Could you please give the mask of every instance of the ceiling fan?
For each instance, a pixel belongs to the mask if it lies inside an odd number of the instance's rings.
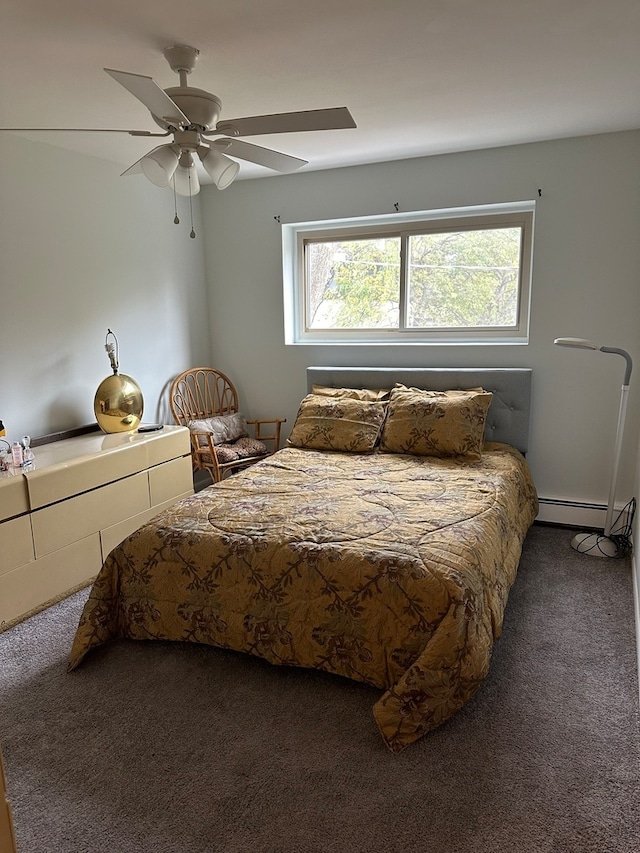
[[[194,69],[199,53],[196,48],[184,45],[171,45],[164,50],[164,55],[173,71],[179,74],[180,85],[163,90],[150,77],[107,68],[103,69],[148,108],[154,120],[164,132],[132,130],[66,128],[0,128],[0,130],[20,132],[37,131],[123,132],[133,136],[156,137],[173,137],[172,141],[154,148],[121,174],[126,175],[142,172],[151,182],[161,187],[172,184],[176,193],[190,197],[198,193],[200,188],[196,167],[196,155],[218,189],[226,189],[238,174],[239,164],[230,157],[251,162],[282,173],[292,172],[309,161],[243,141],[239,137],[267,134],[352,128],[356,125],[348,109],[343,107],[220,120],[222,105],[217,95],[187,85],[187,77]]]

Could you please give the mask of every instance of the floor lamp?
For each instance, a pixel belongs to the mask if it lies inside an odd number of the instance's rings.
[[[601,347],[591,341],[580,338],[564,337],[553,340],[555,345],[593,350],[617,354],[625,358],[626,366],[622,387],[617,427],[613,466],[611,476],[605,525],[603,534],[591,533],[578,533],[571,542],[572,547],[579,552],[601,557],[615,557],[618,553],[618,549],[614,541],[610,538],[612,525],[617,482],[627,404],[629,385],[632,369],[632,360],[630,356],[625,350],[614,347]]]

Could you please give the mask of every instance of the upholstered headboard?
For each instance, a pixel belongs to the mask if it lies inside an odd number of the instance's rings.
[[[398,368],[383,367],[373,368],[312,366],[307,368],[307,386],[309,393],[314,384],[332,387],[367,388],[391,388],[398,382],[408,386],[431,390],[466,389],[480,387],[492,392],[493,397],[487,418],[485,435],[486,440],[508,443],[525,453],[528,448],[532,375],[532,370],[528,368]]]

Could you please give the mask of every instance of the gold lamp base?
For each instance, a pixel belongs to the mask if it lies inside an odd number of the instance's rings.
[[[130,376],[123,374],[116,374],[106,378],[99,386],[96,392],[94,400],[94,411],[97,422],[105,433],[115,433],[135,430],[141,422],[144,404],[141,390],[137,383]]]

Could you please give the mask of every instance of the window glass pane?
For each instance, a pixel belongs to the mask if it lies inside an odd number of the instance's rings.
[[[308,242],[305,246],[307,276],[306,299],[306,325],[308,329],[372,329],[399,328],[400,261],[400,237],[384,237],[371,239],[344,240],[333,242]]]
[[[409,240],[408,284],[408,328],[459,328],[480,327],[503,328],[516,327],[518,322],[518,301],[521,248],[521,229],[517,227],[432,233],[411,236]]]

